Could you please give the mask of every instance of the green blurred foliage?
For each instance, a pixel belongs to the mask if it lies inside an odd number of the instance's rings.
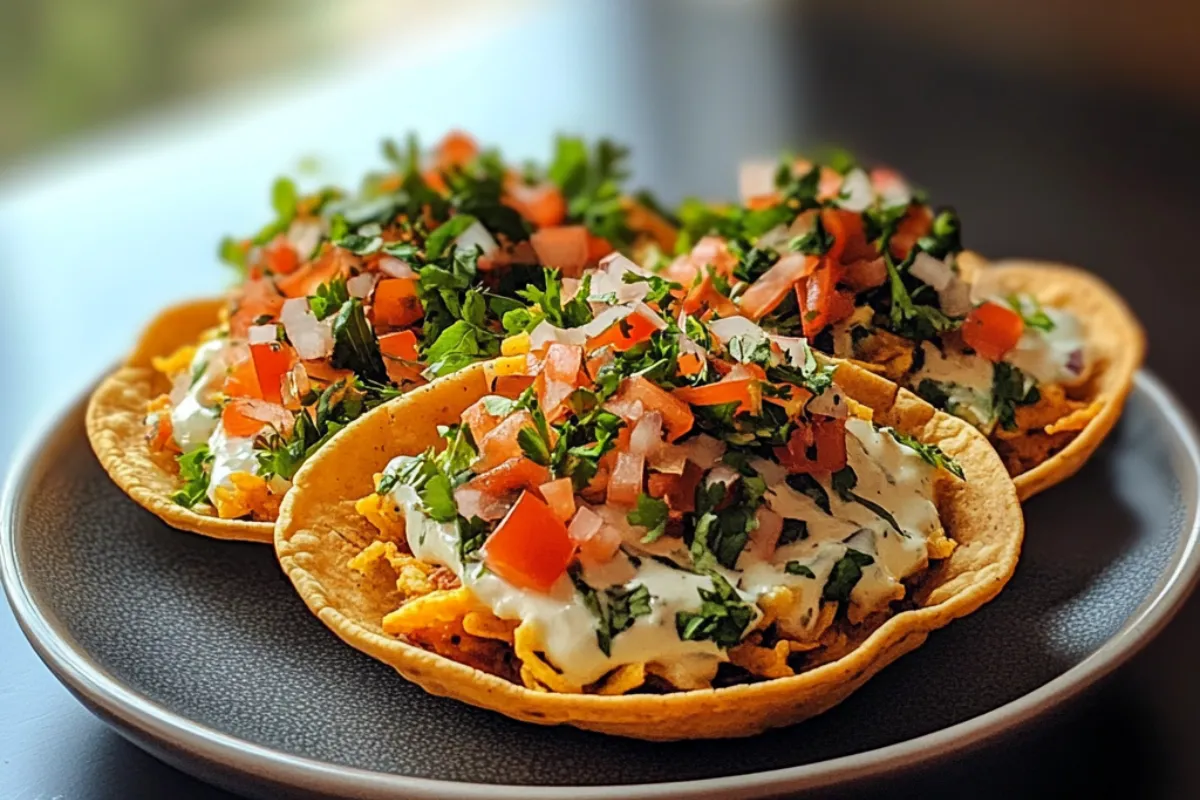
[[[192,96],[239,79],[300,61],[304,47],[289,46],[289,36],[326,4],[317,0],[0,0],[0,109],[0,166],[89,128],[103,125],[175,99]]]

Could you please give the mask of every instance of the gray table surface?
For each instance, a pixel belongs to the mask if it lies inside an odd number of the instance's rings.
[[[329,176],[347,178],[376,162],[378,138],[412,129],[431,139],[451,125],[466,127],[518,157],[542,156],[554,129],[613,135],[634,143],[637,178],[674,199],[685,193],[730,193],[736,158],[803,141],[837,140],[915,175],[936,198],[959,206],[970,246],[994,256],[1038,256],[1087,265],[1118,286],[1146,322],[1151,342],[1150,364],[1195,412],[1200,411],[1193,328],[1198,280],[1192,263],[1200,201],[1200,163],[1194,153],[1200,121],[1126,96],[1050,84],[1030,76],[993,73],[773,4],[700,4],[681,14],[678,2],[593,1],[465,25],[444,42],[379,51],[309,79],[274,84],[131,126],[14,171],[0,180],[0,293],[9,300],[0,321],[8,387],[0,436],[0,464],[7,464],[18,442],[119,357],[144,319],[169,300],[217,291],[227,279],[211,256],[221,233],[250,230],[264,217],[269,180],[315,154]],[[1113,796],[1119,789],[1140,797],[1200,798],[1199,744],[1200,600],[1193,600],[1161,637],[1113,678],[1056,715],[936,770],[920,770],[846,793],[848,797],[940,797]],[[0,608],[0,798],[214,798],[231,796],[186,777],[135,749],[84,710],[37,660],[4,603]],[[604,47],[580,50],[580,31]],[[720,57],[695,42],[721,40]]]

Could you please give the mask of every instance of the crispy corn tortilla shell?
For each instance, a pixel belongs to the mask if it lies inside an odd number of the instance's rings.
[[[946,528],[959,545],[951,556],[928,570],[912,598],[918,607],[893,616],[871,631],[860,631],[857,646],[842,658],[790,677],[716,689],[659,694],[595,695],[536,692],[383,634],[380,621],[401,602],[394,581],[387,576],[355,573],[346,563],[381,534],[354,510],[355,500],[373,491],[373,477],[396,455],[417,453],[439,442],[436,425],[458,423],[462,411],[488,391],[484,374],[478,365],[418,389],[359,418],[303,466],[282,506],[274,540],[280,563],[311,610],[346,643],[386,663],[428,691],[534,723],[570,725],[611,734],[655,740],[744,736],[807,719],[836,705],[887,664],[921,644],[932,631],[979,608],[1001,590],[1016,566],[1023,534],[1023,517],[1012,482],[987,440],[967,423],[935,410],[914,395],[852,365],[841,365],[837,378],[849,395],[875,409],[875,420],[938,444],[963,466],[968,481],[939,481],[938,505]]]
[[[171,494],[183,486],[173,454],[153,451],[147,444],[145,421],[147,402],[170,389],[169,380],[150,365],[155,356],[167,356],[182,346],[195,343],[204,331],[215,326],[224,301],[219,299],[190,301],[167,308],[148,324],[124,365],[108,376],[91,395],[86,416],[86,426],[90,442],[101,464],[116,484],[139,504],[175,528],[216,538],[268,542],[272,540],[273,526],[270,522],[219,519],[215,514],[204,514],[182,507],[171,500]]]
[[[1074,475],[1092,455],[1119,419],[1136,372],[1143,360],[1146,346],[1143,329],[1129,308],[1113,289],[1092,274],[1077,268],[1041,262],[1011,260],[989,263],[975,253],[961,254],[959,264],[964,276],[976,285],[975,295],[980,296],[1028,293],[1045,306],[1063,309],[1075,315],[1084,327],[1089,356],[1095,364],[1083,389],[1087,400],[1103,402],[1101,409],[1065,447],[1040,464],[1014,477],[1019,497],[1024,500]]]

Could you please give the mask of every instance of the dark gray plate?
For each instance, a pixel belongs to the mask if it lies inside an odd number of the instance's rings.
[[[1011,585],[985,609],[931,636],[925,646],[891,666],[841,706],[811,722],[749,740],[651,745],[576,731],[532,726],[424,693],[368,657],[342,645],[304,607],[276,566],[270,547],[214,541],[171,530],[130,501],[106,478],[88,448],[78,404],[32,445],[14,470],[4,498],[2,560],[4,585],[23,628],[43,659],[75,694],[128,738],[187,771],[238,789],[272,797],[281,786],[309,793],[366,797],[615,798],[736,795],[750,797],[833,784],[946,755],[1021,723],[1092,684],[1147,642],[1181,604],[1197,575],[1197,443],[1183,411],[1156,380],[1142,373],[1118,431],[1077,478],[1028,503],[1026,550]]]

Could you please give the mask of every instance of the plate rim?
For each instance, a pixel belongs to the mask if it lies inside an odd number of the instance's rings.
[[[384,798],[402,796],[425,800],[516,800],[555,797],[567,790],[578,800],[697,798],[733,794],[745,798],[818,788],[873,777],[960,754],[1020,726],[1084,692],[1137,654],[1174,616],[1200,580],[1200,502],[1195,502],[1174,568],[1162,576],[1122,630],[1069,670],[1022,696],[951,726],[878,748],[807,764],[736,775],[669,782],[581,786],[473,783],[378,772],[300,756],[241,739],[192,720],[136,692],[95,663],[39,607],[22,579],[17,550],[17,522],[42,444],[62,428],[88,395],[84,393],[36,424],[17,450],[0,495],[0,581],[22,632],[50,671],[93,712],[143,749],[150,749],[139,737],[186,753],[174,761],[187,772],[194,762],[207,762],[253,779],[325,793]],[[1143,368],[1135,376],[1135,388],[1147,394],[1179,436],[1176,445],[1192,473],[1194,485],[1200,490],[1200,443],[1191,416],[1159,378]]]

